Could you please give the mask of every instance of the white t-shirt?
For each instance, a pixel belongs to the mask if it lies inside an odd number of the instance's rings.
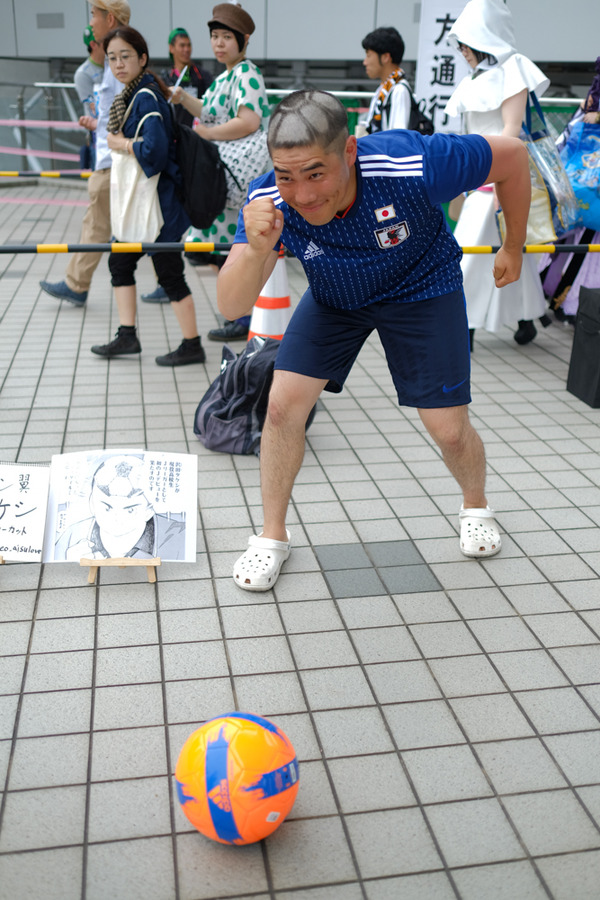
[[[383,112],[382,121],[382,131],[399,128],[406,129],[408,126],[411,108],[410,92],[407,85],[400,82],[392,88]],[[365,126],[369,125],[372,119],[378,95],[377,91],[371,100],[369,110],[366,119],[362,122]]]

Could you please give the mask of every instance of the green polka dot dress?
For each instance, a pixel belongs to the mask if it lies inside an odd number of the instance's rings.
[[[260,118],[260,126],[256,132],[238,140],[215,142],[221,156],[239,183],[239,188],[227,171],[228,196],[226,208],[209,229],[200,230],[192,228],[188,238],[217,243],[231,243],[235,234],[239,210],[245,201],[250,181],[269,169],[270,163],[266,143],[266,136],[270,111],[263,78],[259,68],[249,60],[242,60],[230,72],[226,71],[219,75],[204,94],[200,123],[210,126],[223,124],[236,116],[241,105],[257,113]]]

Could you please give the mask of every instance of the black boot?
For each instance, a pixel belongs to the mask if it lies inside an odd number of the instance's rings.
[[[155,362],[160,366],[167,366],[172,367],[205,362],[205,352],[201,344],[200,336],[190,339],[184,339],[177,349],[166,354],[155,358]]]
[[[470,351],[472,354],[474,346],[474,341],[475,329],[469,329],[469,333]]]
[[[518,330],[514,333],[514,339],[519,345],[524,345],[532,341],[537,336],[537,331],[532,320],[519,320],[518,324],[519,326]]]
[[[97,355],[107,358],[111,358],[124,355],[139,354],[142,348],[137,336],[135,326],[119,326],[114,340],[104,345],[96,345],[92,346],[91,351]]]

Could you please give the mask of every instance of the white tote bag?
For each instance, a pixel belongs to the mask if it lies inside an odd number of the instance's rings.
[[[136,157],[125,152],[112,150],[110,193],[111,226],[114,237],[121,242],[137,242],[150,243],[156,240],[164,223],[157,190],[160,173],[147,178]],[[138,140],[139,131],[145,120],[152,116],[163,117],[157,111],[149,113],[141,119],[137,127],[134,140]]]

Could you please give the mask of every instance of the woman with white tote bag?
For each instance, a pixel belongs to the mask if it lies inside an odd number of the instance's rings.
[[[178,242],[190,223],[176,192],[182,180],[176,161],[167,87],[148,69],[148,47],[142,35],[131,27],[118,27],[105,37],[104,48],[113,75],[126,86],[115,99],[111,108],[108,129],[108,145],[113,155],[111,178],[111,219],[113,231],[118,240],[141,242]],[[169,299],[182,331],[183,341],[175,350],[155,358],[160,366],[175,366],[205,362],[205,354],[198,334],[193,298],[184,277],[184,264],[181,252],[159,252],[151,255],[156,274]],[[92,346],[92,352],[107,359],[141,353],[141,347],[136,328],[136,300],[135,270],[142,253],[110,253],[109,264],[119,317],[119,326],[115,339],[106,344]]]

